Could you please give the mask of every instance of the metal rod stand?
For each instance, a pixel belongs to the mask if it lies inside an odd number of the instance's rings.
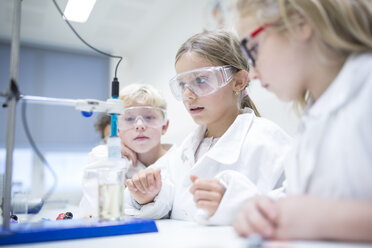
[[[10,61],[10,82],[8,94],[9,94],[7,105],[8,105],[7,126],[6,149],[6,166],[4,182],[4,187],[2,203],[3,224],[2,229],[8,230],[10,226],[11,197],[12,175],[13,159],[13,155],[15,135],[15,124],[17,96],[15,93],[15,89],[17,89],[19,63],[20,41],[21,8],[21,0],[14,0],[14,6],[13,19],[11,48]]]

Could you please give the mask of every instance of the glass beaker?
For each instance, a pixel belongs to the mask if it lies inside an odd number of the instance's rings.
[[[124,183],[125,179],[125,169],[109,168],[102,168],[97,171],[98,173],[98,213],[99,219],[104,220],[118,220],[124,216],[124,191],[125,187]]]

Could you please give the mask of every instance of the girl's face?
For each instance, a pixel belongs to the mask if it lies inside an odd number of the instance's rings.
[[[232,108],[237,108],[236,100],[232,87],[233,87],[231,82],[225,86],[219,89],[215,92],[209,95],[203,96],[198,96],[191,91],[187,88],[185,88],[183,102],[186,109],[190,114],[196,123],[202,125],[207,125],[212,123],[216,123],[221,120],[226,116],[230,116]],[[206,59],[201,57],[195,53],[191,53],[187,53],[181,56],[175,65],[177,74],[205,67],[216,66]]]
[[[119,129],[119,136],[122,142],[128,147],[132,150],[137,153],[144,153],[148,152],[152,149],[159,145],[160,145],[161,137],[166,132],[168,125],[168,121],[166,125],[156,128],[146,126],[142,119],[138,119],[134,124],[132,128],[124,130]],[[126,107],[140,106],[144,106],[139,104],[135,104]]]
[[[302,96],[306,88],[306,74],[309,70],[310,66],[306,59],[308,55],[309,47],[300,37],[296,38],[289,38],[277,32],[273,27],[268,26],[248,42],[246,45],[248,49],[256,46],[256,65],[250,73],[250,78],[258,78],[261,82],[262,86],[275,93],[281,99],[285,101],[295,100]],[[257,21],[249,17],[240,18],[238,30],[240,38],[243,39],[248,36],[260,26]]]

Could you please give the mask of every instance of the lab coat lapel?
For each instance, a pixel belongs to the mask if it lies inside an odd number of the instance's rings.
[[[311,110],[313,102],[310,102],[306,108],[300,122],[297,133],[297,136],[293,144],[291,152],[287,156],[285,164],[286,176],[288,182],[287,193],[294,194],[300,194],[308,191],[317,162],[319,151],[321,148],[322,136],[325,134],[327,126],[323,124],[325,116],[319,116],[316,118],[309,116],[309,111]],[[304,134],[309,129],[314,130],[319,130],[310,136]]]
[[[181,158],[184,164],[190,164],[192,167],[195,163],[195,152],[199,145],[205,134],[206,128],[206,126],[198,126],[194,132],[186,139],[184,144],[183,145],[183,149],[181,154]]]
[[[372,63],[370,58],[372,54],[368,54],[356,55],[351,55],[345,62],[343,67],[332,83],[328,88],[323,94],[314,104],[309,110],[308,114],[309,118],[317,118],[321,115],[329,115],[333,112],[343,107],[346,103],[352,99],[364,84],[368,80],[366,80],[370,74],[370,68],[372,68]]]
[[[310,145],[314,142],[319,142],[319,139],[321,139],[318,134],[318,133],[313,135],[310,140],[305,137],[298,140],[297,144],[297,148],[295,162],[296,169],[294,170],[295,174],[293,179],[296,181],[294,188],[299,192],[291,192],[296,193],[305,192],[309,185],[311,180],[311,176],[315,168],[316,162],[316,149],[319,147]],[[313,122],[304,116],[300,124],[300,128],[302,133],[311,125],[314,124]]]
[[[363,85],[370,72],[367,68],[372,68],[372,63],[370,67],[366,66],[359,66],[362,64],[371,63],[370,55],[350,56],[345,63],[341,71],[329,87],[319,99],[315,102],[310,102],[308,106],[305,110],[301,120],[299,132],[300,136],[298,140],[292,163],[288,163],[294,167],[286,169],[287,180],[290,181],[288,191],[293,194],[308,192],[310,188],[312,177],[317,169],[316,167],[318,162],[319,151],[323,138],[327,131],[328,125],[328,118],[334,113],[344,106],[349,101],[353,98]],[[304,135],[307,129],[314,131],[309,135]]]
[[[222,164],[232,164],[236,162],[239,158],[241,150],[243,146],[244,141],[254,120],[255,116],[252,110],[248,108],[242,110],[243,113],[237,116],[236,120],[233,123],[224,134],[206,155],[210,158]]]

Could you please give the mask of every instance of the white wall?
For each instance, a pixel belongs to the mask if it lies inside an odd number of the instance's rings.
[[[272,93],[268,91],[262,87],[259,81],[251,81],[249,89],[249,94],[257,107],[262,117],[268,118],[276,123],[286,131],[289,135],[293,136],[296,132],[299,118],[295,112],[292,103],[286,103],[281,101]]]
[[[119,71],[121,86],[135,82],[149,83],[160,89],[167,100],[168,104],[168,114],[170,121],[170,126],[168,132],[163,138],[163,142],[170,143],[179,143],[196,125],[184,109],[183,104],[175,100],[170,91],[168,84],[168,80],[175,74],[174,65],[174,58],[178,49],[183,42],[192,35],[202,30],[209,25],[210,20],[207,16],[211,1],[189,0],[178,2],[177,6],[169,15],[165,16],[160,26],[150,34],[148,40],[139,42],[141,49],[128,54],[126,62],[121,65]],[[250,89],[250,95],[256,104],[263,117],[269,118],[277,123],[290,134],[294,134],[298,120],[291,109],[290,105],[280,102],[273,94],[266,91],[258,83],[253,83]]]

